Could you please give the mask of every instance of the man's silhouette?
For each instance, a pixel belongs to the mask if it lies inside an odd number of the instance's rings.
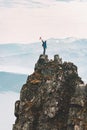
[[[45,55],[47,46],[46,41],[43,41],[41,37],[40,38],[41,42],[42,40],[43,51],[43,55]]]

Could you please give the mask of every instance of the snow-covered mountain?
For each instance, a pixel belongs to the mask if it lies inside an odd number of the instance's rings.
[[[28,74],[26,75],[33,73],[34,66],[40,54],[42,54],[43,50],[41,43],[23,44],[19,44],[15,43],[17,44],[0,44],[0,71],[16,73],[23,74]],[[86,80],[87,82],[87,75],[86,77],[87,68],[86,63],[87,65],[87,40],[85,39],[66,38],[64,39],[54,39],[52,38],[47,40],[47,53],[50,59],[51,57],[52,59],[55,54],[59,54],[61,58],[62,56],[63,61],[68,61],[72,62],[76,65],[78,66],[78,70],[79,74],[85,82]],[[1,74],[0,76],[1,78]]]

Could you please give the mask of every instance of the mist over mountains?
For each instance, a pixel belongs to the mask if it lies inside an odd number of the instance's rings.
[[[34,66],[39,56],[39,55],[43,53],[42,43],[40,41],[39,43],[23,44],[14,44],[16,43],[12,44],[0,44],[0,71],[7,72],[17,73],[21,74],[25,74],[27,75],[33,73]],[[86,68],[87,60],[86,61],[87,54],[87,40],[85,39],[77,39],[73,38],[57,39],[52,38],[47,40],[47,50],[46,54],[47,53],[50,59],[51,58],[54,56],[52,55],[59,54],[61,58],[62,56],[63,61],[72,62],[78,66],[78,70],[79,74],[85,82],[86,80],[87,82],[87,75],[86,77],[87,67]],[[1,78],[1,73],[0,76]]]

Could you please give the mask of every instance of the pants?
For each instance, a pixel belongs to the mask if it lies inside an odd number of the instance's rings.
[[[46,52],[46,48],[43,48],[43,54],[44,56]]]

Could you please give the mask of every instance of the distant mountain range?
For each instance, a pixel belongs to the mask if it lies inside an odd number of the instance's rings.
[[[23,83],[25,83],[27,76],[28,75],[32,73],[33,73],[35,64],[36,63],[39,56],[39,55],[43,53],[42,43],[40,41],[39,43],[23,44],[16,43],[12,44],[0,44],[0,82],[0,91],[10,91],[8,90],[14,91],[18,91],[19,93],[20,87],[22,87]],[[52,38],[47,40],[47,52],[46,52],[50,60],[55,54],[59,54],[60,57],[62,57],[63,61],[72,62],[77,66],[78,66],[78,70],[79,74],[86,83],[87,81],[87,73],[86,75],[87,69],[87,39],[79,39],[73,38],[57,39]],[[12,73],[9,73],[10,72]]]
[[[17,74],[5,72],[0,72],[0,92],[8,91],[9,93],[9,91],[20,92],[20,90],[23,84],[25,84],[27,77],[27,75]]]

